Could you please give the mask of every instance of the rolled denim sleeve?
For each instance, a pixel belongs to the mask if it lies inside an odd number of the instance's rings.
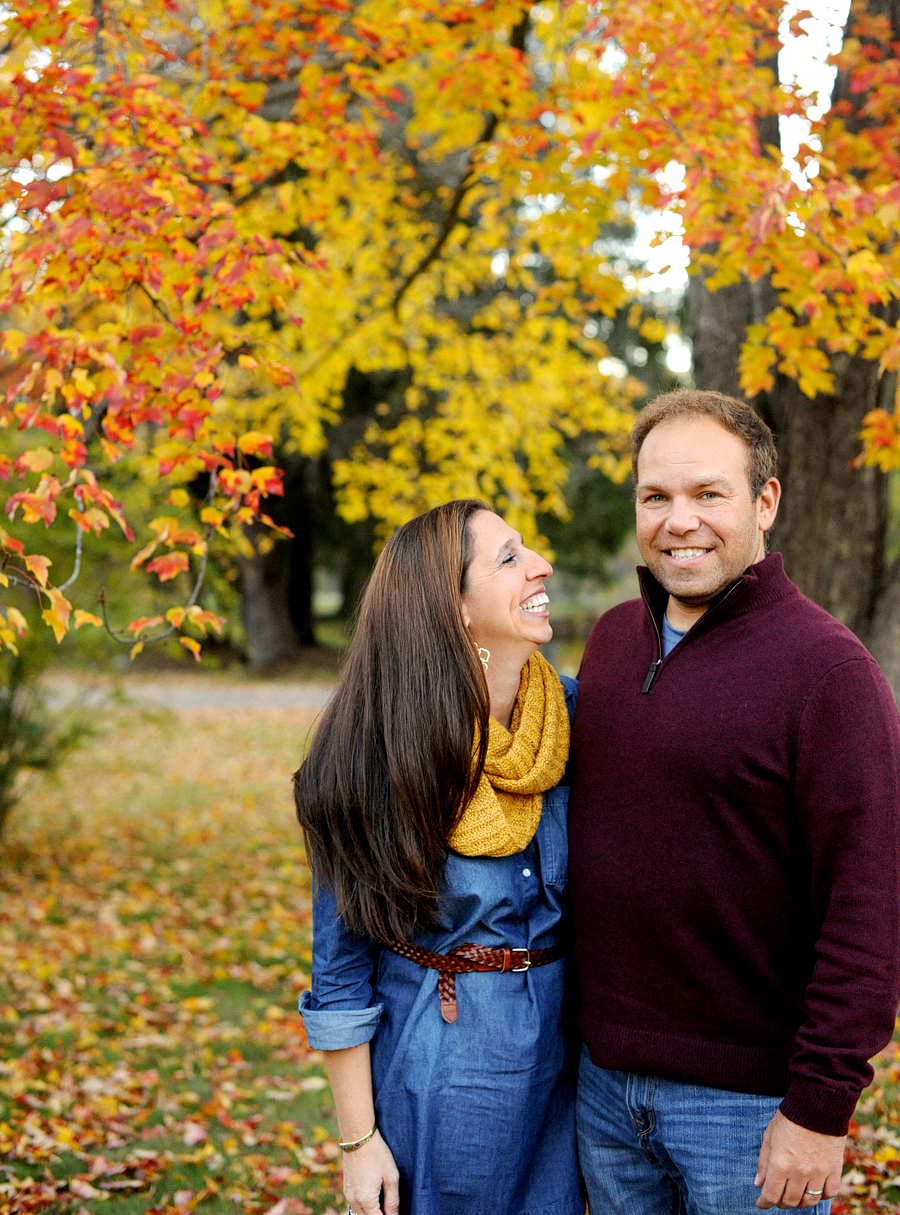
[[[370,1041],[375,1034],[384,1006],[374,1002],[373,982],[375,962],[373,945],[370,941],[349,932],[337,912],[333,891],[317,887],[313,903],[313,957],[311,990],[303,994],[299,1005],[310,1047],[317,1050],[347,1049]]]

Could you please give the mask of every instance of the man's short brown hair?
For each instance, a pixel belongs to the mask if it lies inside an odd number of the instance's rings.
[[[637,481],[638,456],[644,441],[651,430],[662,423],[690,417],[708,417],[742,440],[748,447],[748,472],[752,498],[756,500],[766,482],[777,475],[777,456],[773,434],[768,426],[750,405],[738,399],[713,391],[690,389],[681,389],[659,396],[639,413],[631,431],[632,474]]]

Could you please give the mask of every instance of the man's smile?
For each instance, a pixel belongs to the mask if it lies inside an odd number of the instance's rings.
[[[672,547],[663,550],[666,556],[680,564],[698,561],[710,553],[713,549],[702,547]]]

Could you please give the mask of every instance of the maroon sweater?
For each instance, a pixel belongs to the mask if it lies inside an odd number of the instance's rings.
[[[659,635],[667,595],[647,570],[640,570],[643,597],[607,611],[592,631],[584,657],[573,734],[574,782],[570,813],[570,876],[582,1034],[595,1065],[741,1092],[783,1096],[782,1111],[791,1121],[823,1134],[844,1135],[860,1091],[872,1079],[868,1059],[890,1040],[900,991],[900,724],[890,692],[875,662],[851,632],[801,594],[784,574],[780,553],[750,567],[726,597],[706,613],[658,667],[646,692],[648,671],[661,654]]]

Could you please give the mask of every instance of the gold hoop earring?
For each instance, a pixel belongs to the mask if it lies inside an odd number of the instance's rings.
[[[490,659],[490,651],[482,647],[477,647],[478,656],[486,671],[488,667],[488,663]]]

